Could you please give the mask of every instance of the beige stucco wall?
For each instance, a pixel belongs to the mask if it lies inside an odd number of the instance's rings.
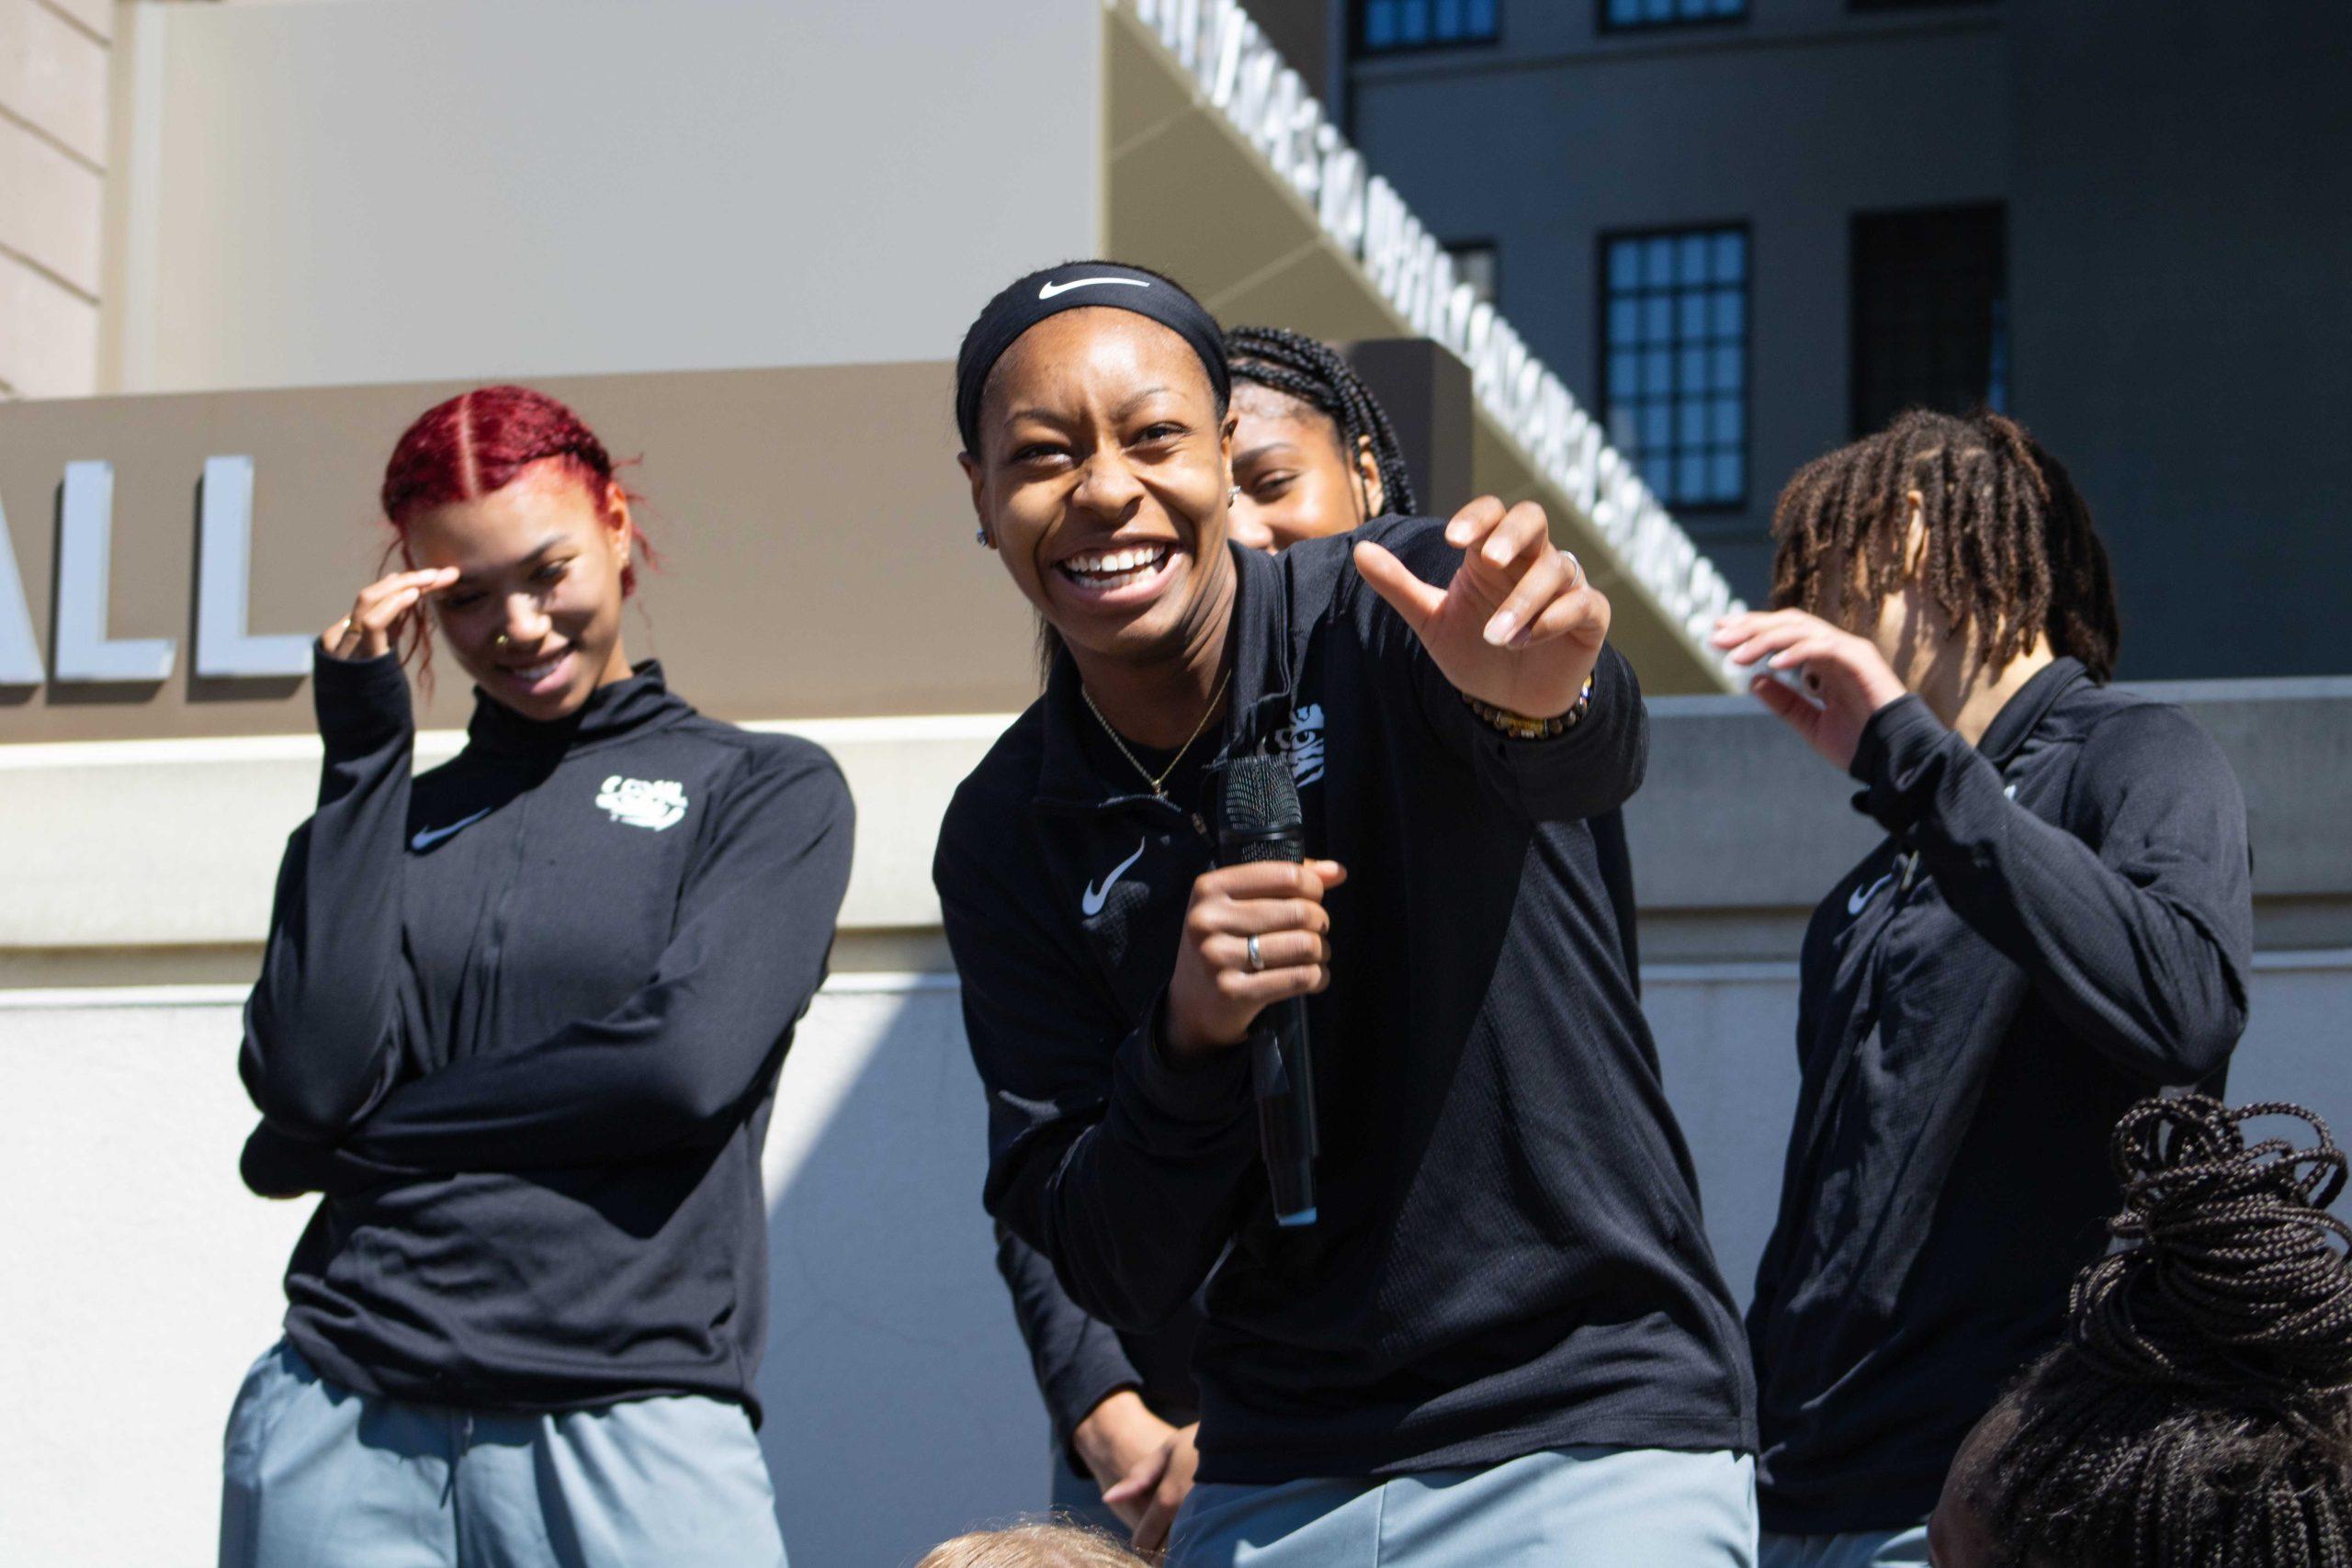
[[[96,388],[105,185],[108,153],[107,97],[114,9],[108,0],[0,0],[0,399],[84,395]]]

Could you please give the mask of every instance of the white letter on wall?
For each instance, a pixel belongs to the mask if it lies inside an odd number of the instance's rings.
[[[4,509],[0,509],[0,686],[36,686],[44,680],[40,657]]]
[[[159,682],[169,677],[174,664],[175,643],[164,638],[109,640],[106,635],[112,512],[113,476],[109,462],[80,461],[66,464],[59,541],[55,621],[55,680],[61,682]]]
[[[195,642],[196,674],[201,678],[300,676],[311,668],[311,639],[307,635],[251,635],[247,632],[254,466],[249,456],[209,457],[204,469],[199,532],[198,592]]]

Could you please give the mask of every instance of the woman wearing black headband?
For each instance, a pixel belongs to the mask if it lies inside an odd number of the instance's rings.
[[[1046,692],[958,790],[934,866],[991,1122],[989,1208],[1048,1258],[1079,1304],[1121,1327],[1149,1328],[1215,1273],[1199,1354],[1201,1481],[1176,1526],[1173,1562],[1262,1565],[1552,1562],[1569,1541],[1584,1563],[1749,1564],[1753,1555],[1751,1397],[1736,1318],[1705,1245],[1687,1153],[1668,1110],[1621,934],[1624,879],[1604,874],[1589,824],[1639,784],[1646,728],[1632,671],[1604,641],[1610,608],[1531,507],[1476,502],[1450,523],[1394,517],[1271,558],[1230,544],[1230,386],[1215,321],[1172,282],[1141,270],[1092,262],[1046,269],[1005,289],[973,325],[958,360],[957,412],[981,537],[1061,639]],[[1322,1118],[1317,1225],[1278,1228],[1260,1169],[1244,1035],[1261,1008],[1307,996]],[[1313,861],[1213,869],[1211,761],[1272,747],[1288,752]]]
[[[1051,1507],[1093,1527],[1130,1533],[1137,1548],[1156,1551],[1192,1482],[1197,1405],[1189,1366],[1201,1316],[1193,1303],[1151,1334],[1120,1333],[1080,1309],[1058,1286],[1049,1262],[1000,1223],[997,1256],[1054,1429]],[[1325,343],[1283,328],[1244,325],[1224,334],[1235,424],[1232,467],[1238,493],[1228,508],[1229,536],[1243,546],[1273,553],[1306,539],[1350,531],[1384,513],[1413,513],[1414,491],[1396,433],[1372,390],[1344,356]]]

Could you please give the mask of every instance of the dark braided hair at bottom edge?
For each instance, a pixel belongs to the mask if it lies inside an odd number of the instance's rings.
[[[2352,1270],[2346,1263],[2352,1229],[2325,1208],[2346,1184],[2346,1157],[2315,1113],[2290,1103],[2260,1103],[2235,1110],[2197,1095],[2139,1102],[2117,1124],[2110,1151],[2125,1202],[2109,1227],[2125,1247],[2082,1271],[2072,1292],[2066,1341],[2034,1364],[2003,1402],[2015,1422],[1970,1489],[2009,1562],[2088,1568],[2352,1568]],[[2249,1144],[2244,1124],[2267,1116],[2301,1119],[2318,1134],[2315,1148],[2274,1136]]]
[[[1251,382],[1295,399],[1329,417],[1337,430],[1339,448],[1351,473],[1357,469],[1357,456],[1368,441],[1383,490],[1382,512],[1399,516],[1415,515],[1419,508],[1399,440],[1389,418],[1353,367],[1335,350],[1317,340],[1285,329],[1263,326],[1229,328],[1225,338],[1228,370],[1233,379]],[[1366,520],[1374,513],[1367,495]]]

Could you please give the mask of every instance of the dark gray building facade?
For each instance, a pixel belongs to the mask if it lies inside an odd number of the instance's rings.
[[[2352,6],[2302,0],[1256,0],[1251,13],[1341,113],[1366,160],[1494,289],[1510,321],[1610,427],[1686,528],[1751,602],[1769,590],[1771,504],[1793,469],[1911,403],[2004,408],[2072,468],[2116,556],[2126,627],[2121,674],[2142,680],[2352,671]]]

